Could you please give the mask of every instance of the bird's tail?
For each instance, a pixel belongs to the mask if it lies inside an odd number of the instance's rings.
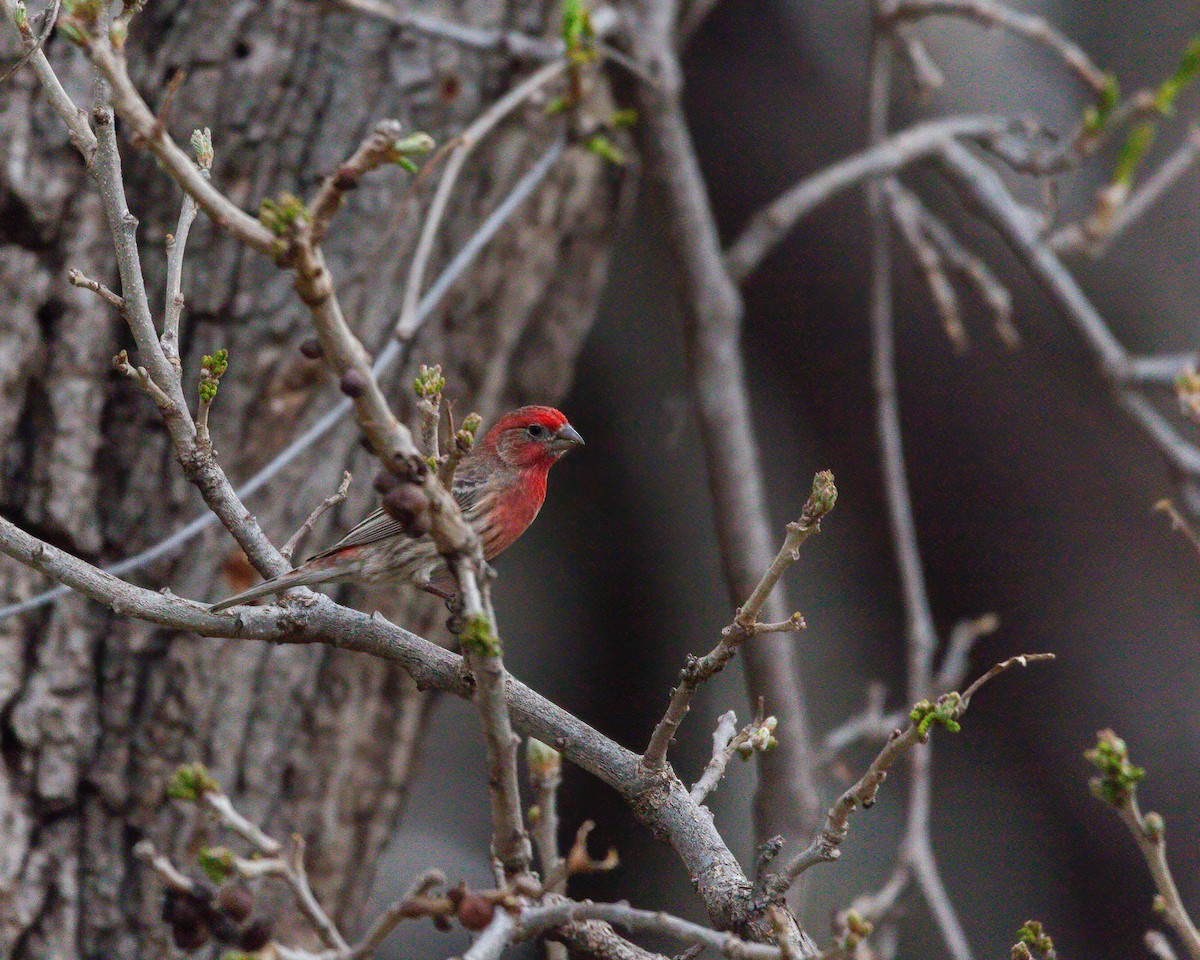
[[[313,585],[338,580],[345,571],[331,565],[309,562],[295,569],[214,604],[210,608],[210,612],[219,612],[261,597],[279,593],[294,587]]]

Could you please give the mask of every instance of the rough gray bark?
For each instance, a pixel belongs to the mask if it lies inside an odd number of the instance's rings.
[[[202,759],[242,810],[278,837],[297,830],[308,842],[310,875],[327,905],[353,929],[378,855],[402,809],[427,703],[394,664],[319,646],[282,648],[172,634],[111,615],[76,596],[0,628],[0,957],[154,955],[164,935],[152,882],[130,854],[141,835],[179,851],[196,829],[163,801],[163,784],[178,762]],[[109,360],[127,337],[108,307],[64,280],[69,266],[114,285],[111,246],[95,196],[79,161],[27,70],[7,82],[0,110],[0,512],[88,560],[112,561],[155,542],[202,507],[175,462],[151,404],[110,373]],[[302,4],[165,0],[148,5],[130,40],[135,79],[157,109],[174,69],[187,72],[170,108],[168,126],[183,141],[194,126],[211,126],[217,154],[213,177],[247,210],[284,191],[305,195],[381,118],[394,117],[446,139],[513,79],[512,63],[408,36],[387,25]],[[461,412],[558,397],[565,389],[602,280],[620,177],[588,153],[573,150],[423,329],[394,382],[398,409],[417,362],[443,363]],[[181,353],[194,378],[200,355],[225,346],[232,360],[213,413],[213,441],[231,478],[244,478],[340,396],[319,365],[298,354],[309,323],[286,274],[215,232],[201,217],[188,247]],[[365,344],[379,347],[394,317],[419,207],[404,204],[409,178],[383,172],[354,192],[324,246],[348,315]],[[280,543],[334,487],[345,467],[357,473],[351,503],[317,525],[318,542],[365,507],[374,470],[350,422],[247,504]],[[456,249],[547,144],[553,132],[537,108],[495,134],[469,165],[443,232],[440,258]],[[128,149],[127,186],[159,304],[164,242],[178,212],[179,193],[149,158]],[[228,535],[214,531],[150,578],[192,598],[231,592],[246,569]],[[555,4],[489,2],[436,11],[471,23],[541,32],[555,27]],[[49,56],[78,102],[86,103],[90,79],[82,57],[56,37]],[[363,600],[422,632],[439,615],[400,596]],[[0,600],[20,599],[43,585],[38,575],[7,561],[0,566]]]

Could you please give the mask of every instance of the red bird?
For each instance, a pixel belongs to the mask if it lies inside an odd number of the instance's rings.
[[[519,538],[536,517],[545,500],[548,471],[556,461],[584,441],[560,411],[546,406],[525,406],[502,416],[464,458],[456,472],[453,493],[465,516],[480,537],[486,559],[492,560]],[[429,535],[414,537],[406,533],[402,524],[381,510],[374,511],[333,547],[311,557],[298,568],[213,605],[214,612],[297,586],[342,581],[358,583],[406,582],[446,599],[453,591],[455,583]]]

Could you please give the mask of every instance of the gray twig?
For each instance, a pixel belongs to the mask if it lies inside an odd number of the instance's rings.
[[[784,542],[743,605],[739,607],[731,624],[724,629],[717,645],[702,658],[691,658],[680,676],[680,683],[673,691],[667,711],[656,727],[641,761],[647,770],[658,771],[665,767],[667,751],[677,729],[689,710],[692,696],[697,687],[722,669],[748,639],[761,632],[758,617],[784,573],[799,557],[799,547],[814,533],[819,532],[821,519],[833,508],[836,497],[832,474],[825,472],[815,476],[812,491],[798,520],[788,524]],[[793,631],[804,628],[803,619],[797,612],[787,622]],[[784,624],[771,624],[772,629]]]
[[[291,563],[294,551],[303,539],[312,529],[319,518],[331,508],[345,501],[352,481],[352,474],[348,471],[344,471],[342,480],[334,494],[324,499],[310,514],[301,526],[293,534],[279,552]]]
[[[943,143],[958,139],[986,141],[999,136],[1012,127],[1012,122],[1003,118],[990,116],[969,116],[923,122],[889,136],[859,153],[833,164],[799,182],[752,215],[725,255],[725,262],[734,280],[740,283],[755,270],[769,252],[809,213],[839,193],[872,178],[894,173],[917,161],[937,154]]]

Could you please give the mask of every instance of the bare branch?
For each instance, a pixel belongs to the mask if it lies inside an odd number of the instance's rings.
[[[533,804],[529,816],[533,839],[538,852],[545,889],[549,892],[560,894],[566,891],[567,874],[560,855],[558,843],[559,820],[557,806],[557,795],[561,780],[562,759],[560,753],[536,738],[528,738],[526,745],[527,766],[533,790]]]
[[[191,893],[196,890],[196,884],[188,877],[177,869],[166,856],[158,852],[151,841],[144,839],[136,843],[133,849],[134,857],[148,863],[168,889]]]
[[[947,275],[940,250],[927,240],[921,221],[918,204],[910,193],[903,191],[893,180],[889,179],[882,182],[882,188],[889,201],[888,210],[912,252],[922,273],[947,337],[956,351],[961,354],[968,348],[968,341],[955,291]]]
[[[951,142],[942,148],[941,155],[950,173],[972,198],[987,212],[1018,255],[1079,331],[1099,362],[1101,370],[1119,389],[1117,393],[1119,402],[1173,465],[1185,475],[1200,476],[1200,450],[1181,436],[1139,391],[1126,387],[1137,368],[1074,278],[1015,203],[998,173],[960,145]]]
[[[753,431],[739,339],[744,306],[724,262],[712,210],[683,110],[680,66],[674,44],[677,3],[650,4],[632,37],[635,55],[644,70],[659,79],[658,85],[639,84],[639,130],[648,175],[658,183],[672,262],[678,272],[691,399],[698,417],[727,592],[731,603],[740,603],[772,560],[772,539],[756,440]],[[747,686],[752,703],[763,697],[766,711],[780,718],[780,748],[760,758],[754,823],[760,838],[783,832],[796,834],[819,816],[820,800],[810,762],[811,740],[803,685],[789,637],[778,635],[748,646],[745,656]],[[779,622],[790,615],[782,588],[764,604],[763,620]],[[667,744],[660,736],[654,752],[664,752]]]
[[[1147,950],[1159,960],[1177,960],[1177,955],[1173,947],[1164,934],[1157,930],[1150,930],[1142,937]]]
[[[89,122],[87,112],[75,104],[62,86],[38,42],[33,36],[19,29],[17,17],[17,5],[15,0],[0,0],[6,19],[19,38],[24,55],[28,56],[39,82],[52,108],[66,126],[70,140],[89,165],[97,147],[97,140]]]
[[[75,269],[71,269],[68,273],[68,281],[74,286],[89,290],[95,293],[120,312],[124,317],[125,303],[123,298],[102,284],[88,277]]]
[[[562,57],[565,51],[562,40],[539,38],[515,31],[484,30],[431,17],[409,9],[402,9],[387,0],[328,0],[331,6],[345,10],[378,17],[403,30],[441,40],[446,40],[471,49],[508,56],[521,60],[548,61]]]
[[[820,749],[813,760],[816,765],[823,768],[832,765],[846,748],[861,740],[872,739],[886,739],[904,720],[904,714],[901,710],[886,714],[882,711],[886,698],[886,688],[881,683],[870,683],[867,689],[867,701],[863,711],[847,720],[827,733]]]
[[[474,701],[482,720],[488,764],[488,785],[492,822],[492,853],[499,866],[498,880],[503,884],[528,874],[532,858],[530,839],[524,824],[518,780],[516,754],[518,739],[513,732],[505,691],[507,675],[502,658],[502,648],[488,594],[482,550],[476,537],[469,546],[454,553],[443,552],[458,582],[464,622],[458,638],[474,680]]]
[[[123,53],[116,51],[106,37],[90,44],[89,53],[94,63],[111,88],[112,106],[161,163],[168,173],[196,202],[214,224],[250,247],[269,256],[279,253],[276,239],[263,225],[240,209],[204,177],[198,167],[173,140],[134,87],[126,69]]]
[[[991,139],[1011,128],[1011,121],[999,117],[969,116],[925,122],[896,133],[863,151],[828,167],[799,182],[750,217],[739,236],[730,246],[725,256],[726,266],[735,281],[742,282],[758,267],[769,252],[809,213],[841,192],[872,178],[894,173],[917,161],[936,154],[945,142],[956,139]]]
[[[425,898],[433,887],[445,884],[445,875],[437,870],[429,870],[419,876],[402,898],[391,905],[375,920],[361,941],[353,946],[345,956],[345,960],[365,960],[373,956],[393,929],[405,919],[428,915]]]
[[[1014,349],[1020,345],[1020,336],[1012,322],[1013,308],[1011,294],[982,259],[969,252],[956,239],[945,223],[925,206],[917,196],[892,179],[887,184],[888,192],[898,194],[910,209],[917,227],[926,240],[935,247],[940,258],[952,269],[975,288],[992,315],[997,334],[1008,349]]]
[[[936,677],[935,688],[940,692],[946,692],[957,688],[964,682],[969,666],[970,654],[978,640],[997,631],[1000,626],[1000,618],[994,613],[986,613],[977,618],[958,621],[951,630],[946,650]]]
[[[722,631],[722,636],[716,647],[702,658],[691,658],[681,674],[679,684],[674,690],[666,713],[655,729],[641,761],[647,770],[656,771],[665,767],[668,748],[677,729],[689,710],[692,696],[698,686],[724,668],[745,641],[756,634],[757,618],[782,575],[799,557],[799,548],[810,535],[819,531],[821,519],[833,508],[837,494],[831,472],[816,474],[811,493],[798,520],[788,524],[784,543],[743,606],[739,608],[732,623]],[[793,619],[799,626],[804,621],[796,614]]]
[[[1098,205],[1097,213],[1083,222],[1065,226],[1056,231],[1047,241],[1054,251],[1064,254],[1083,252],[1095,258],[1102,257],[1110,248],[1113,241],[1160,201],[1195,165],[1200,155],[1200,128],[1193,127],[1189,130],[1183,143],[1126,199],[1115,210],[1102,215],[1103,205]]]
[[[304,522],[289,539],[280,552],[290,563],[293,558],[294,551],[303,539],[312,529],[320,517],[330,509],[345,501],[352,481],[352,474],[348,471],[344,471],[342,480],[336,492],[323,500],[310,514]]]
[[[1153,509],[1167,514],[1171,522],[1172,529],[1181,532],[1200,554],[1200,535],[1170,500],[1165,498],[1160,500],[1155,504]]]
[[[888,25],[935,16],[951,16],[975,21],[989,27],[1001,27],[1044,47],[1057,57],[1096,95],[1104,94],[1109,82],[1106,74],[1095,65],[1085,51],[1055,28],[1043,17],[1025,14],[990,0],[897,0],[881,12],[881,20]]]
[[[211,637],[249,638],[278,643],[324,643],[397,662],[421,689],[438,689],[468,700],[474,693],[463,669],[462,658],[385,620],[345,608],[316,593],[300,604],[237,608],[236,613],[211,613],[207,606],[128,584],[24,532],[0,516],[0,552],[65,583],[120,614]],[[749,882],[710,819],[691,800],[687,790],[676,779],[645,778],[638,757],[509,676],[504,691],[516,729],[554,745],[568,759],[623,794],[636,816],[649,828],[667,839],[677,852],[713,922],[726,930],[751,910]]]
[[[362,177],[384,165],[394,164],[433,150],[433,140],[427,134],[417,133],[404,137],[401,123],[396,120],[384,120],[379,122],[349,158],[340,165],[336,171],[325,178],[309,206],[311,242],[317,245],[323,240],[348,191],[355,189]]]
[[[739,731],[736,727],[736,717],[731,710],[719,719],[717,728],[713,734],[713,754],[702,776],[691,788],[692,799],[699,804],[717,787],[734,755],[739,753],[747,759],[755,752],[764,752],[778,745],[773,733],[777,725],[777,717],[759,718]]]
[[[182,292],[182,271],[188,237],[197,212],[196,202],[190,194],[184,193],[175,233],[167,237],[167,264],[162,343],[163,349],[169,359],[179,367],[179,324],[185,301]],[[194,131],[192,139],[193,147],[197,149],[199,173],[205,179],[209,179],[213,156],[210,130]]]
[[[692,799],[697,803],[703,803],[706,797],[717,785],[723,777],[727,766],[734,752],[731,748],[738,733],[736,713],[728,711],[720,717],[712,736],[713,744],[712,756],[701,777],[691,788]]]
[[[144,367],[133,367],[128,360],[128,353],[122,349],[113,359],[113,367],[133,382],[154,401],[164,416],[174,416],[178,414],[178,409],[173,401],[152,379]]]
[[[745,941],[731,934],[716,931],[665,913],[634,908],[626,904],[603,904],[565,900],[551,905],[529,907],[521,912],[514,935],[517,940],[531,939],[570,922],[591,919],[600,919],[631,931],[663,934],[688,943],[698,943],[735,960],[780,960],[779,947]]]
[[[1055,659],[1053,654],[1031,654],[1010,658],[997,664],[970,685],[962,695],[952,693],[943,695],[934,703],[923,701],[915,706],[905,728],[896,730],[859,780],[844,792],[827,814],[825,825],[807,848],[796,856],[781,873],[768,877],[767,888],[780,892],[790,886],[798,876],[817,863],[837,860],[840,856],[840,846],[848,833],[850,816],[858,808],[868,809],[874,804],[877,792],[892,766],[907,752],[919,744],[925,744],[932,725],[941,723],[953,732],[969,705],[971,697],[987,682],[1014,666]]]
[[[542,67],[491,106],[457,137],[426,216],[410,265],[402,305],[395,332],[396,338],[403,342],[411,340],[418,328],[417,309],[425,274],[432,255],[434,242],[455,185],[466,161],[480,141],[507,116],[566,70],[567,61],[559,59]]]

